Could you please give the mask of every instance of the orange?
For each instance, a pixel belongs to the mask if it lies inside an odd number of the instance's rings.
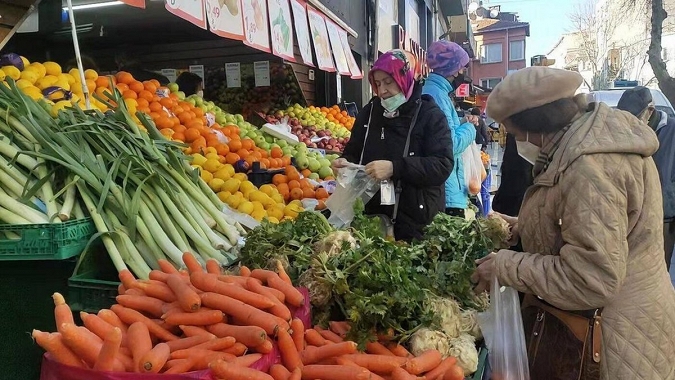
[[[270,163],[269,159],[265,158],[261,158],[260,161],[262,165],[260,165],[266,167],[264,168],[268,168],[270,167]]]
[[[203,121],[202,121],[198,119],[192,119],[194,120],[190,120],[186,125],[189,129],[191,127],[199,129],[203,128],[204,124]],[[210,135],[216,136],[207,129],[204,130],[208,131]]]
[[[176,115],[183,124],[186,124],[193,119],[192,115],[188,112],[184,112],[186,111],[179,113]]]
[[[150,110],[153,112],[158,112],[162,110],[164,110],[163,109],[160,103],[154,102],[150,102],[149,105]]]
[[[173,136],[172,134],[172,139],[175,140],[182,142],[185,142],[185,137],[183,133],[181,132],[174,132]]]
[[[238,151],[243,148],[243,143],[239,140],[231,140],[229,143],[230,152],[231,151]]]
[[[323,179],[326,181],[336,180],[335,179],[335,177],[333,176],[328,176]]]
[[[206,144],[206,140],[202,137],[201,136],[192,142],[191,147],[193,150],[194,151],[201,151],[207,147]]]
[[[144,81],[143,84],[145,90],[154,94],[156,93],[157,89],[158,86],[153,83],[154,82],[148,81]]]
[[[198,129],[194,128],[188,128],[185,132],[185,137],[187,140],[187,142],[192,142],[196,140],[201,137],[202,137],[200,132]]]
[[[290,198],[294,200],[300,200],[303,198],[304,194],[303,190],[299,189],[300,188],[295,188],[290,191]]]
[[[179,123],[177,124],[174,123],[173,125],[173,129],[175,132],[179,132],[184,133],[187,129],[187,128]],[[169,119],[173,122],[173,120]]]
[[[160,133],[168,139],[170,139],[174,133],[175,132],[171,129],[167,128],[163,129],[160,129]]]
[[[95,81],[96,86],[99,87],[109,88],[110,86],[110,77],[104,76],[99,76]]]
[[[317,199],[323,200],[329,197],[329,195],[326,189],[321,187],[317,189],[315,193]]]
[[[225,144],[220,143],[213,146],[217,149],[217,154],[224,157],[230,152],[229,147],[229,146]]]
[[[282,166],[286,167],[290,165],[291,163],[291,156],[286,155],[288,156],[282,156]]]
[[[149,115],[151,118],[151,119],[155,120],[159,118],[160,117],[162,116],[157,112],[150,112]]]
[[[313,189],[309,188],[304,188],[303,191],[303,198],[315,198],[315,192]]]
[[[288,176],[289,181],[292,180],[299,181],[300,179],[300,173],[296,170],[295,169],[291,171],[290,172],[287,168],[286,172],[287,178]]]
[[[316,205],[315,210],[322,210],[326,209],[325,201],[319,198],[317,206]]]
[[[204,116],[204,111],[200,108],[196,108],[196,106],[193,110],[193,111],[195,114],[195,116],[200,118]]]
[[[137,99],[138,96],[137,93],[131,90],[127,90],[122,94],[123,98],[128,99]]]
[[[248,150],[241,148],[243,149],[240,149],[236,152],[240,157],[245,159],[246,158],[250,155],[250,152]],[[232,147],[229,148],[232,149]]]
[[[127,85],[122,83],[118,83],[115,87],[120,93],[123,93],[129,90],[128,86]]]
[[[144,87],[142,83],[138,81],[134,81],[130,83],[128,83],[129,87],[129,89],[137,93],[139,93],[144,90]]]
[[[253,149],[255,145],[254,141],[248,138],[246,138],[241,140],[242,146],[242,148],[247,150],[251,150]]]
[[[170,98],[164,98],[160,99],[160,104],[168,109],[170,109],[175,106],[174,102],[175,101]]]
[[[184,112],[184,110],[183,108],[179,106],[176,106],[171,109],[174,114],[177,115],[180,113]]]
[[[146,100],[149,102],[153,100],[154,94],[146,90],[142,90],[138,93],[138,97]]]
[[[272,179],[273,183],[273,184],[277,186],[281,184],[285,184],[287,181],[287,179],[285,175],[281,174],[275,174]]]
[[[138,99],[137,100],[139,110],[141,108],[149,108],[149,102],[145,99],[140,98]]]
[[[288,182],[289,187],[291,190],[296,189],[300,189],[301,187],[300,181],[293,179]]]
[[[276,185],[277,189],[281,194],[290,192],[290,188],[287,183],[280,183]]]
[[[238,161],[240,160],[240,156],[235,153],[228,153],[226,156],[226,162],[229,164],[233,165]]]
[[[171,116],[170,119],[174,124],[174,126],[179,125],[181,125],[180,120],[176,117],[175,116]]]
[[[97,86],[96,82],[92,80],[87,79],[86,81],[86,85],[89,93],[93,93],[96,90]]]
[[[154,120],[156,125],[160,129],[169,129],[173,127],[173,124],[169,118],[165,116],[161,116]]]
[[[304,179],[299,180],[300,186],[303,190],[304,189],[308,188],[313,189],[313,187],[307,178],[302,178]]]
[[[131,74],[127,72],[121,71],[117,73],[116,78],[119,83],[129,84],[135,81],[135,80]]]
[[[302,176],[306,178],[310,176],[312,172],[308,169],[305,169],[301,171]]]
[[[160,82],[156,79],[151,79],[149,82],[153,83],[158,89],[160,86]]]
[[[282,149],[278,147],[275,147],[271,149],[271,156],[274,158],[281,158],[283,155],[283,151]]]

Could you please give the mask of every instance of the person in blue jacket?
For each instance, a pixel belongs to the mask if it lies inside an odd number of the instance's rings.
[[[450,95],[460,84],[464,83],[464,70],[470,59],[466,51],[459,45],[453,42],[441,40],[432,43],[427,52],[427,63],[433,71],[426,80],[423,89],[423,94],[430,95],[444,113],[447,119],[451,132],[453,146],[454,164],[452,172],[445,184],[446,214],[463,217],[469,203],[469,196],[464,177],[462,154],[476,139],[476,127],[480,121],[476,116],[470,115],[460,120]]]

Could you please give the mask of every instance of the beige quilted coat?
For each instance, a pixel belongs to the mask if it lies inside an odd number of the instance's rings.
[[[603,317],[602,380],[675,380],[675,293],[663,261],[662,202],[658,175],[651,155],[658,149],[658,141],[651,129],[630,115],[599,104],[595,111],[586,113],[575,121],[564,137],[547,170],[540,174],[526,194],[519,217],[519,229],[525,253],[501,251],[496,255],[495,267],[499,281],[522,292],[538,295],[553,305],[565,310],[585,310],[604,307]]]

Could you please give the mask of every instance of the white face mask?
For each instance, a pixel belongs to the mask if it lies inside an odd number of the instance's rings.
[[[539,155],[540,151],[540,147],[537,146],[529,141],[529,132],[526,136],[526,141],[516,141],[517,149],[519,156],[531,164],[534,165]],[[543,135],[542,140],[543,142]]]

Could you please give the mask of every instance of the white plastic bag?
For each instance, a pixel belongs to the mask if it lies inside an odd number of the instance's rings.
[[[334,191],[325,203],[331,214],[328,220],[330,224],[337,228],[343,228],[349,226],[354,217],[354,205],[357,199],[361,199],[365,205],[369,202],[379,189],[379,182],[366,174],[363,166],[351,164],[346,167],[338,170],[337,186]]]
[[[513,288],[500,286],[496,277],[492,281],[490,297],[490,305],[487,311],[478,314],[477,318],[489,352],[489,361],[493,379],[506,380],[530,380],[524,331],[522,321],[520,301],[517,291]]]
[[[486,177],[486,172],[482,163],[479,146],[474,141],[462,154],[462,158],[464,170],[464,174],[466,186],[470,195],[476,195],[480,192],[483,179]]]

